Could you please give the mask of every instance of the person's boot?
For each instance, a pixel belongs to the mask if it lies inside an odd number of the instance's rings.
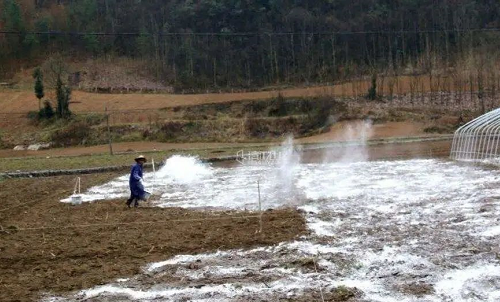
[[[133,200],[132,198],[131,198],[127,200],[126,203],[127,207],[130,208],[131,206],[131,204]]]
[[[134,207],[137,208],[138,208],[139,204],[139,203],[138,199],[135,199]]]

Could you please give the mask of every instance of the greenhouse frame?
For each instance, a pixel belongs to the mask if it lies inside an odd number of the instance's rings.
[[[500,157],[499,147],[500,133],[500,108],[498,108],[474,119],[457,129],[454,134],[451,150],[450,157],[455,160],[480,161],[495,159]]]

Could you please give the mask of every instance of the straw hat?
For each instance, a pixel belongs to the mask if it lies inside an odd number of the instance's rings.
[[[147,161],[146,157],[144,155],[140,155],[136,157],[135,160],[136,161],[142,160]]]

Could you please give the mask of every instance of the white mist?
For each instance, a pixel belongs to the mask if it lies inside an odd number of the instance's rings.
[[[340,134],[338,138],[342,145],[334,148],[326,149],[323,154],[323,163],[334,162],[349,163],[365,161],[369,158],[367,148],[367,142],[373,135],[372,121],[368,120],[359,121],[348,123]]]

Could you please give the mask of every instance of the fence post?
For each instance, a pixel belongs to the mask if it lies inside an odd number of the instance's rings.
[[[258,186],[258,196],[259,214],[259,228],[258,233],[261,233],[262,231],[262,208],[261,204],[260,187],[260,180],[259,178],[257,182]]]
[[[106,123],[107,129],[108,141],[110,153],[110,155],[113,155],[112,140],[110,130],[109,120],[109,116],[107,108],[107,105],[105,105],[105,109]]]

